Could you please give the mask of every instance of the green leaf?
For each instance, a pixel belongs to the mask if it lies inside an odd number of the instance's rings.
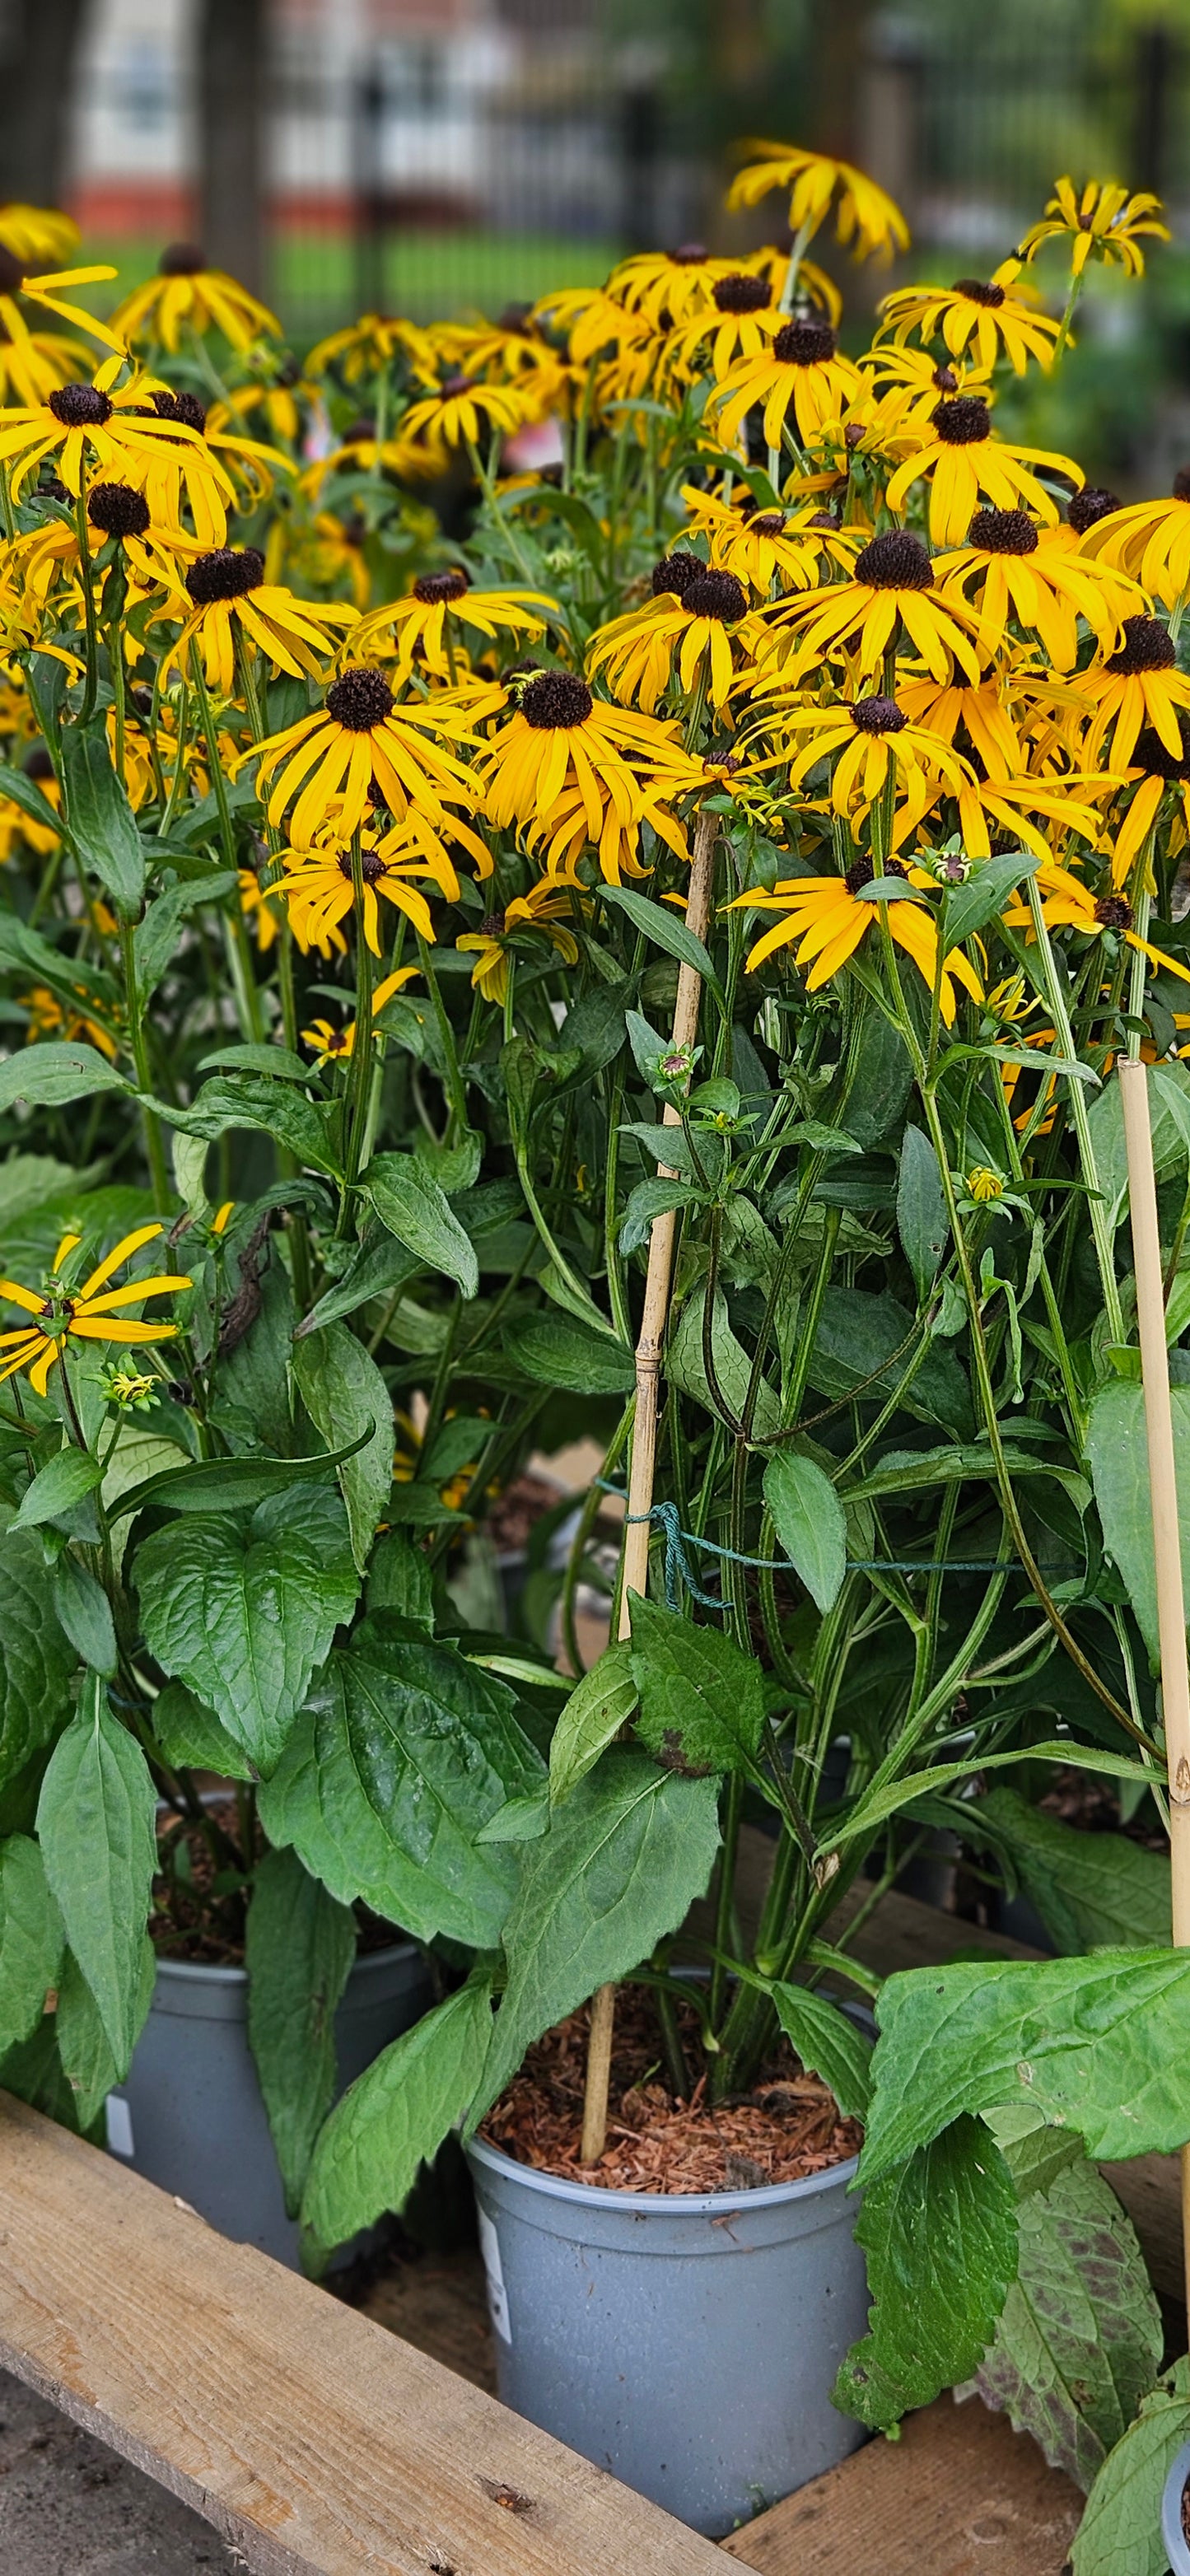
[[[1036,856],[1021,849],[977,862],[965,882],[947,893],[944,926],[945,945],[948,950],[968,939],[996,915],[1016,888],[1037,872],[1039,862]]]
[[[349,1315],[371,1299],[392,1296],[416,1276],[421,1263],[389,1234],[374,1226],[341,1278],[325,1292],[296,1330],[299,1341],[321,1327]]]
[[[30,1105],[59,1106],[108,1090],[130,1092],[133,1086],[93,1047],[77,1042],[44,1041],[25,1047],[0,1063],[0,1113],[21,1099]]]
[[[156,1860],[156,1793],[142,1750],[130,1733],[111,1716],[103,1681],[89,1674],[78,1714],[56,1744],[43,1780],[36,1822],[48,1883],[59,1905],[71,1949],[94,1997],[120,2080],[127,2071],[139,2026],[142,1971],[142,1945]]]
[[[1086,1446],[1106,1546],[1120,1572],[1154,1664],[1159,1652],[1155,1570],[1143,1387],[1138,1381],[1113,1378],[1098,1390],[1091,1404]],[[1190,1601],[1190,1385],[1173,1385],[1170,1391],[1178,1492],[1179,1528],[1184,1588]]]
[[[151,995],[176,953],[179,932],[184,916],[200,903],[219,900],[237,887],[237,877],[228,869],[172,886],[156,897],[135,929],[133,942],[135,975],[142,1003]]]
[[[251,1042],[239,1042],[215,1049],[201,1058],[197,1069],[202,1072],[226,1069],[256,1072],[272,1078],[298,1082],[307,1087],[312,1085],[314,1077],[312,1066],[283,1045]]]
[[[684,1302],[675,1329],[671,1331],[665,1368],[671,1383],[697,1399],[720,1420],[721,1414],[712,1394],[703,1348],[704,1282]],[[716,1383],[727,1406],[738,1419],[748,1395],[752,1366],[751,1358],[731,1329],[726,1298],[716,1291],[712,1311],[711,1347]],[[762,1379],[752,1422],[758,1439],[769,1439],[780,1427],[780,1407],[773,1389]]]
[[[85,1451],[70,1445],[62,1449],[33,1477],[24,1494],[11,1528],[23,1529],[54,1521],[71,1510],[101,1483],[104,1470],[98,1461]]]
[[[294,1376],[306,1410],[329,1448],[344,1447],[348,1450],[337,1470],[347,1510],[356,1565],[363,1573],[377,1525],[387,1506],[393,1480],[394,1431],[391,1399],[381,1373],[362,1344],[343,1322],[324,1327],[293,1345]]]
[[[635,1754],[611,1752],[555,1813],[547,1836],[525,1846],[520,1886],[503,1934],[509,1977],[470,2123],[474,2126],[510,2081],[530,2044],[607,1982],[621,1977],[650,1954],[657,1941],[680,1924],[694,1899],[705,1892],[719,1844],[717,1783],[662,1772]]]
[[[628,1393],[636,1380],[633,1355],[609,1335],[594,1334],[581,1323],[559,1313],[541,1310],[511,1319],[505,1330],[505,1346],[518,1368],[534,1382],[585,1395]]]
[[[822,1469],[809,1458],[786,1446],[772,1454],[764,1473],[764,1495],[780,1543],[820,1611],[830,1610],[839,1593],[846,1573],[846,1520],[838,1495]]]
[[[578,1682],[559,1715],[551,1741],[549,1757],[550,1794],[555,1803],[567,1797],[617,1735],[637,1707],[638,1691],[632,1674],[630,1645],[626,1641],[609,1646]]]
[[[1033,2434],[1049,2463],[1069,2475],[1085,2493],[1154,2385],[1164,2346],[1161,2316],[1131,2223],[1108,2184],[1083,2157],[1058,2174],[1047,2191],[1032,2191],[1019,2204],[1019,2270],[976,2378],[986,2404],[1007,2412],[1015,2430]]]
[[[249,1780],[255,1776],[253,1766],[240,1744],[224,1729],[217,1718],[181,1682],[171,1681],[159,1693],[152,1707],[152,1732],[169,1766],[211,1771],[223,1778]]]
[[[871,2295],[870,2334],[847,2353],[832,2393],[836,2406],[876,2429],[889,2430],[908,2409],[921,2406],[977,2368],[994,2330],[1017,2265],[1017,2202],[1012,2176],[997,2144],[980,2121],[961,2114],[933,2141],[867,2189],[856,2225],[856,2238],[867,2254]]]
[[[94,1996],[71,1952],[64,1960],[55,2019],[57,2044],[63,2074],[72,2094],[78,2128],[85,2134],[103,2106],[106,2097],[125,2072],[117,2064]],[[140,1945],[140,1978],[134,2015],[133,2047],[151,2007],[156,1975],[156,1955],[147,1934],[142,1934]]]
[[[935,1150],[926,1135],[914,1125],[907,1125],[902,1140],[897,1201],[897,1229],[921,1302],[928,1298],[949,1238],[949,1220],[944,1188]]]
[[[1138,2416],[1108,2458],[1095,2481],[1072,2551],[1073,2576],[1167,2576],[1168,2562],[1160,2527],[1163,2490],[1175,2458],[1190,2433],[1190,2361],[1184,2355],[1142,2403]]]
[[[815,2074],[829,2086],[844,2117],[866,2118],[870,2096],[872,2043],[863,2032],[827,1995],[800,1985],[780,1981],[769,1988],[783,2030],[807,2072]]]
[[[241,1512],[254,1508],[276,1494],[336,1469],[341,1472],[373,1440],[375,1425],[370,1415],[366,1425],[342,1446],[309,1456],[283,1459],[260,1457],[214,1459],[166,1469],[129,1487],[109,1502],[109,1518],[114,1521],[148,1507],[183,1513]],[[385,1411],[390,1409],[386,1391]]]
[[[1042,2118],[1077,2130],[1094,2159],[1114,2162],[1150,2152],[1172,2152],[1190,2136],[1190,2070],[1184,2040],[1190,1998],[1190,1953],[1135,1948],[1033,1963],[991,1961],[904,1972],[886,1979],[876,2010],[881,2033],[873,2061],[874,2088],[861,2173],[864,2184],[887,2172],[959,2114],[1028,2102]]]
[[[0,765],[0,795],[19,806],[36,824],[57,836],[61,835],[62,819],[58,811],[35,782],[24,770],[7,765]]]
[[[85,867],[97,876],[119,911],[128,920],[140,910],[145,884],[144,855],[136,820],[125,789],[113,765],[107,742],[106,717],[86,725],[74,724],[64,727],[61,738],[64,806],[72,840]]]
[[[137,1551],[133,1571],[146,1643],[166,1673],[187,1684],[265,1776],[274,1768],[311,1680],[330,1649],[336,1628],[353,1613],[359,1583],[338,1498],[310,1487],[300,1499],[292,1492],[259,1505],[248,1524],[198,1516],[189,1521],[183,1548],[169,1526],[152,1534]]]
[[[862,1030],[855,1073],[844,1105],[839,1104],[837,1111],[847,1130],[865,1152],[898,1127],[913,1079],[912,1063],[903,1039],[879,1011],[868,1008]],[[829,1096],[822,1106],[827,1117],[836,1114],[836,1105]]]
[[[108,1677],[116,1670],[117,1649],[110,1603],[102,1585],[69,1549],[56,1561],[52,1581],[54,1608],[63,1631],[85,1663]]]
[[[389,1609],[432,1634],[434,1623],[433,1594],[433,1571],[424,1548],[416,1545],[399,1530],[389,1530],[377,1543],[368,1568],[366,1602],[368,1612]]]
[[[620,1224],[618,1241],[621,1254],[625,1259],[646,1243],[656,1217],[699,1202],[703,1195],[695,1185],[679,1176],[673,1178],[657,1175],[641,1181],[631,1191]]]
[[[603,901],[611,903],[629,918],[638,931],[680,963],[690,966],[722,1002],[722,989],[712,960],[704,944],[687,926],[683,918],[666,905],[624,888],[605,886],[601,890]]]
[[[1025,1889],[1060,1952],[1083,1952],[1101,1946],[1135,1944],[1154,1948],[1171,1938],[1170,1864],[1167,1856],[1146,1849],[1121,1833],[1079,1831],[1034,1807],[1010,1789],[1000,1787],[969,1807],[973,1828],[989,1825],[999,1846],[1006,1846]]]
[[[358,1898],[423,1941],[442,1935],[483,1949],[498,1941],[516,1877],[516,1861],[499,1848],[477,1849],[478,1832],[509,1800],[532,1791],[543,1778],[543,1763],[516,1721],[514,1696],[507,1686],[390,1612],[379,1612],[358,1624],[349,1648],[332,1653],[274,1776],[260,1791],[261,1820],[272,1843],[294,1846],[308,1867],[344,1903]]]
[[[303,2228],[321,2249],[342,2243],[386,2212],[402,2210],[423,2163],[429,2161],[466,2110],[479,2080],[491,2026],[490,1993],[486,1980],[476,1976],[385,2049],[348,2090],[327,2121],[315,2148],[302,2207]]]
[[[260,1130],[291,1151],[303,1165],[341,1179],[338,1104],[309,1099],[291,1085],[277,1082],[269,1076],[245,1071],[237,1076],[215,1076],[202,1085],[193,1102],[185,1109],[146,1094],[145,1102],[163,1121],[189,1135],[211,1141],[234,1129]]]
[[[478,1258],[470,1238],[454,1214],[442,1188],[419,1155],[389,1153],[375,1157],[367,1168],[365,1187],[378,1217],[391,1234],[425,1266],[455,1281],[466,1300],[477,1295],[479,1280]]]
[[[876,1293],[832,1285],[817,1328],[809,1370],[809,1382],[829,1400],[849,1396],[860,1381],[872,1380],[863,1389],[864,1400],[880,1404],[893,1391],[913,1354],[918,1330],[914,1317],[887,1291]],[[965,1374],[951,1349],[935,1342],[903,1398],[907,1412],[938,1422],[960,1440],[969,1439],[973,1426],[970,1391]]]
[[[248,1975],[248,2034],[282,2177],[288,2214],[297,2217],[317,2135],[334,2097],[336,2082],[335,2014],[356,1952],[356,1925],[350,1908],[339,1903],[304,1867],[294,1852],[273,1850],[257,1864],[248,1911],[245,1958]]]
[[[976,1751],[962,1759],[889,1781],[881,1787],[864,1793],[841,1825],[823,1839],[820,1848],[823,1852],[843,1847],[851,1841],[870,1837],[886,1819],[921,1800],[973,1777],[976,1772],[1019,1762],[1023,1756],[1019,1745],[995,1755]],[[1140,1787],[1151,1783],[1152,1773],[1130,1756],[1116,1755],[1097,1745],[1087,1747],[1070,1738],[1029,1744],[1029,1758],[1038,1761],[1054,1761],[1093,1770]]]
[[[35,1840],[15,1834],[0,1844],[0,2053],[28,2037],[41,2019],[48,1995],[57,1987],[65,1942],[60,1911],[47,1883],[41,1850]]]
[[[635,1729],[645,1744],[658,1757],[699,1770],[746,1771],[753,1767],[764,1721],[764,1684],[760,1666],[719,1629],[698,1626],[631,1591],[631,1671],[641,1701]]]
[[[478,1131],[468,1129],[463,1131],[455,1143],[433,1142],[423,1129],[415,1136],[414,1156],[448,1197],[469,1192],[477,1181],[483,1158],[484,1138]]]
[[[39,1541],[33,1534],[9,1531],[0,1536],[0,1732],[0,1786],[12,1778],[42,1747],[50,1743],[71,1712],[70,1687],[77,1661],[55,1614],[53,1580]]]

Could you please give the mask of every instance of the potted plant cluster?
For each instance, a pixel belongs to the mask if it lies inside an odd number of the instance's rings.
[[[1190,1448],[1182,1338],[1190,1321],[1190,934],[1180,916],[1190,712],[1179,631],[1190,573],[1187,497],[1123,507],[1077,464],[997,427],[1062,356],[1089,261],[1140,272],[1155,202],[1070,183],[993,279],[894,290],[863,355],[843,350],[836,287],[806,252],[828,221],[861,257],[906,247],[897,207],[849,165],[771,144],[750,149],[733,202],[773,204],[782,244],[740,257],[645,255],[492,325],[365,318],[293,363],[268,312],[180,248],[102,324],[74,304],[59,231],[8,238],[0,446],[3,641],[1,1294],[0,2082],[135,2155],[237,2232],[322,2265],[408,2195],[452,2130],[468,2138],[505,2395],[716,2536],[944,2388],[972,2382],[1091,2489],[1077,2576],[1112,2576],[1140,2492],[1158,2576],[1163,2483],[1190,2419],[1130,2227],[1092,2160],[1180,2145],[1190,2130],[1181,2030],[1190,1969],[1171,1944],[1164,1717],[1119,1061],[1133,1066],[1152,1129],[1175,1443]],[[916,1849],[941,1830],[1041,1907],[1055,1958],[875,1980],[848,1941]],[[509,1632],[475,1574],[485,1515],[535,1450],[580,1431],[603,1453],[562,1564],[538,1548]],[[607,1650],[585,1669],[575,1610],[610,1487],[627,1498]],[[1046,1805],[1057,1770],[1107,1783],[1122,1829],[1082,1834]],[[263,2215],[226,2196],[263,2103],[274,2145]],[[503,442],[546,416],[562,424],[560,469],[502,471]],[[187,2014],[212,1971],[233,2047],[216,2079]],[[763,1823],[773,1858],[758,1923],[742,1904],[744,1829]],[[1047,313],[1031,264],[1053,242],[1070,254],[1065,310]],[[215,2179],[173,2178],[180,2118]],[[180,2029],[185,2099],[162,2061]]]

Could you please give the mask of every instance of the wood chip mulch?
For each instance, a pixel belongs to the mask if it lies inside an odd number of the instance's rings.
[[[656,2019],[646,1989],[622,1988],[618,1995],[607,2148],[597,2167],[582,2166],[580,2152],[588,2015],[586,2006],[551,2031],[530,2050],[522,2070],[484,2122],[481,2134],[515,2160],[545,2172],[619,2191],[672,2195],[736,2191],[807,2178],[855,2155],[863,2141],[859,2123],[842,2118],[830,2092],[817,2078],[806,2074],[784,2044],[750,2094],[723,2104],[708,2105],[702,2076],[688,2101],[676,2098],[666,2077]],[[694,2014],[679,2008],[688,2054],[696,2026]]]

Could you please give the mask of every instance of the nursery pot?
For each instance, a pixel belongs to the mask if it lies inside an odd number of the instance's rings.
[[[1190,2576],[1190,2547],[1183,2532],[1182,2511],[1183,2492],[1190,2477],[1190,2441],[1181,2447],[1170,2468],[1163,2493],[1161,2536],[1173,2576]]]
[[[833,2408],[829,2393],[844,2352],[866,2331],[868,2300],[863,2254],[854,2241],[856,2158],[803,2180],[747,2190],[672,2197],[606,2190],[526,2167],[480,2138],[468,2145],[497,2353],[499,2392],[504,2402],[702,2533],[716,2539],[841,2460],[866,2439],[862,2427]]]
[[[140,2173],[185,2201],[230,2239],[253,2244],[293,2268],[298,2264],[298,2226],[286,2214],[282,2185],[247,2031],[248,1978],[244,1968],[159,1958],[152,2004],[126,2081],[107,2098],[108,2147]],[[355,1959],[335,2018],[338,2092],[342,2092],[388,2044],[420,2018],[434,2000],[429,1970],[414,1943],[401,1942]]]

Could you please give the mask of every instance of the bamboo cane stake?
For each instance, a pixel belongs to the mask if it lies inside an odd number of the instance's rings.
[[[622,1642],[631,1634],[630,1593],[645,1593],[648,1576],[651,1507],[654,1493],[660,1378],[678,1212],[669,1210],[653,1219],[641,1327],[635,1354],[636,1391],[624,1534],[618,1635]],[[582,2164],[595,2165],[605,2148],[616,1989],[608,1982],[597,1989],[591,2007],[581,2149]],[[703,811],[696,824],[686,915],[688,928],[704,943],[710,920],[718,816]],[[703,988],[697,969],[684,963],[680,966],[671,1040],[673,1050],[694,1046]],[[663,1112],[664,1125],[681,1125],[678,1110],[667,1100]],[[673,1177],[671,1167],[659,1163],[660,1177]]]
[[[1146,1068],[1137,1058],[1120,1061],[1119,1070],[1127,1159],[1153,1531],[1163,1708],[1170,1805],[1172,1936],[1176,1947],[1190,1947],[1190,1692],[1173,1430],[1165,1324],[1164,1297]],[[1190,2147],[1181,2154],[1183,2251],[1190,2306]]]

